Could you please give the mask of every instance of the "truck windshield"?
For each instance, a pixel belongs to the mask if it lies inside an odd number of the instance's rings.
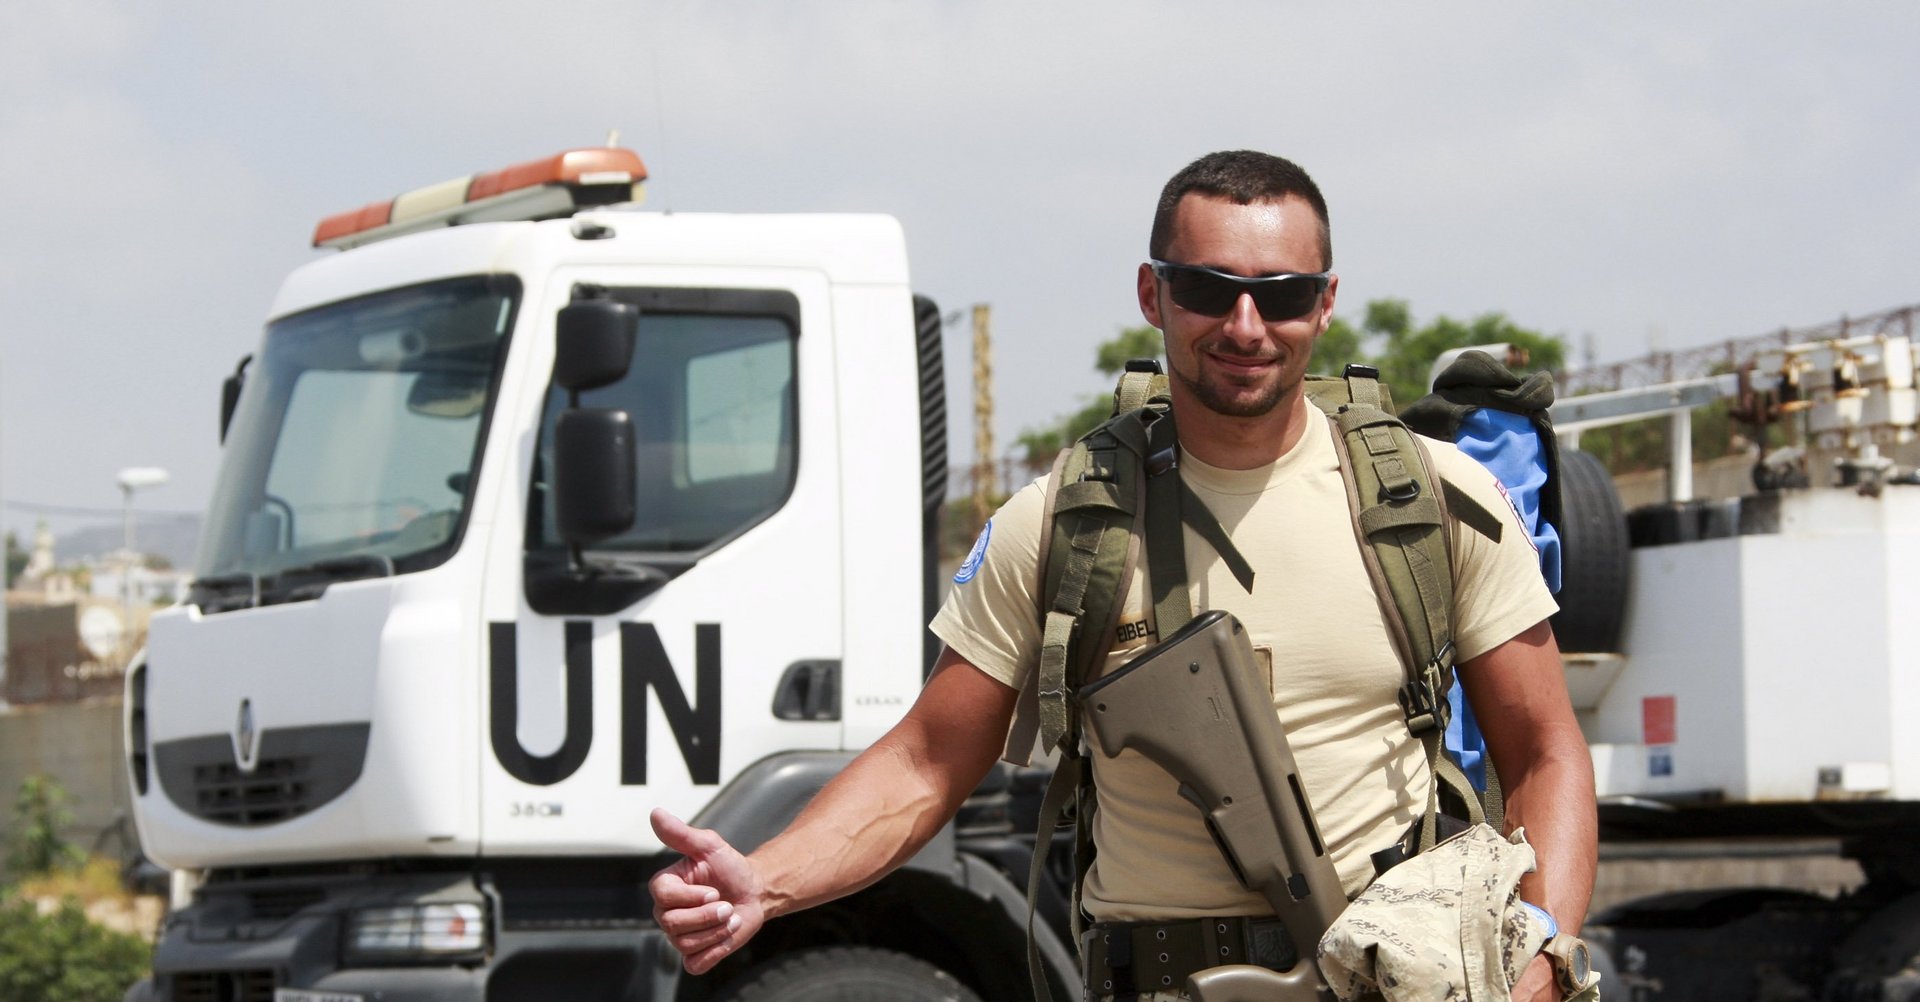
[[[440,563],[452,554],[462,527],[519,288],[511,277],[485,276],[444,281],[362,297],[281,319],[270,325],[230,426],[226,452],[196,570],[202,580],[249,580],[259,587],[270,574],[305,579],[414,571]]]

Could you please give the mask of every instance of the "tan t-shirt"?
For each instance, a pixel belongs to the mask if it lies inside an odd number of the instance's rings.
[[[1405,678],[1355,536],[1330,426],[1315,412],[1300,442],[1272,465],[1251,471],[1220,470],[1183,455],[1180,473],[1229,534],[1256,574],[1249,595],[1206,542],[1187,528],[1185,547],[1193,609],[1226,609],[1247,625],[1259,662],[1271,670],[1275,707],[1290,741],[1319,826],[1349,895],[1373,878],[1370,854],[1393,843],[1426,806],[1430,772],[1395,697]],[[1263,897],[1239,887],[1193,808],[1163,769],[1130,750],[1115,758],[1090,755],[1100,802],[1093,830],[1099,853],[1085,885],[1085,907],[1096,920],[1166,919],[1271,912]],[[1037,663],[1041,637],[1039,549],[1045,487],[1043,478],[1018,492],[995,515],[930,628],[958,653],[993,678],[1018,689]],[[1460,523],[1453,527],[1456,651],[1460,663],[1484,653],[1551,615],[1557,607],[1545,587],[1528,536],[1491,474],[1449,444],[1426,440],[1437,471],[1506,522],[1499,544]],[[1137,569],[1104,672],[1157,641],[1144,567]]]

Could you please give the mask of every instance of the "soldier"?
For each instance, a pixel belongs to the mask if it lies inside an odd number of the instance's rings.
[[[1173,176],[1162,193],[1136,286],[1141,312],[1164,336],[1182,479],[1220,522],[1255,573],[1249,593],[1202,537],[1186,530],[1186,569],[1193,609],[1226,609],[1247,625],[1344,889],[1354,896],[1376,876],[1372,854],[1400,843],[1427,805],[1431,772],[1397,699],[1405,676],[1354,531],[1334,438],[1302,391],[1309,355],[1332,318],[1337,289],[1325,200],[1305,171],[1279,157],[1239,150],[1207,155]],[[652,880],[657,919],[693,973],[704,972],[747,941],[768,919],[866,887],[912,856],[947,821],[1001,753],[1018,694],[1032,679],[1041,644],[1040,543],[1044,533],[1044,486],[1037,482],[1011,498],[992,520],[931,627],[948,644],[922,694],[903,720],[828,785],[788,830],[748,856],[658,810],[653,820],[663,843],[687,856]],[[1491,476],[1449,444],[1427,441],[1433,470],[1507,522],[1501,541],[1452,525],[1453,639],[1461,678],[1504,786],[1508,829],[1525,826],[1539,863],[1520,883],[1520,897],[1551,915],[1563,933],[1577,932],[1589,902],[1597,849],[1590,755],[1572,714],[1548,617],[1556,610],[1525,535]],[[1127,753],[1094,760],[1096,857],[1085,881],[1083,907],[1095,924],[1271,915],[1271,905],[1236,882],[1198,816],[1152,763]],[[1143,576],[1126,595],[1106,667],[1115,667],[1159,640]],[[1545,954],[1528,963],[1512,994],[1523,1001],[1559,998]]]

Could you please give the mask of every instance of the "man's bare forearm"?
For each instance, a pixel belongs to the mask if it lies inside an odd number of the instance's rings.
[[[912,857],[939,832],[997,759],[1015,693],[948,653],[910,714],[825,786],[788,829],[752,853],[749,858],[764,880],[764,900],[769,918],[809,907],[866,887]]]
[[[913,769],[911,752],[884,740],[868,749],[822,790],[787,830],[748,856],[765,878],[767,911],[770,918],[827,901],[868,886],[914,854],[930,840],[950,816],[949,799]]]
[[[767,919],[835,898],[871,884],[916,852],[943,826],[999,755],[1016,694],[949,651],[904,719],[828,783],[787,830],[745,858],[717,832],[693,827],[663,809],[654,809],[649,821],[661,843],[681,856],[649,879],[655,919],[692,974],[704,974],[751,940]]]
[[[1564,930],[1577,931],[1582,925],[1591,896],[1597,859],[1597,825],[1591,757],[1568,700],[1558,647],[1544,621],[1464,666],[1461,678],[1487,741],[1491,761],[1502,783],[1508,831],[1525,826],[1539,865],[1520,882],[1522,898],[1549,911]]]
[[[1579,745],[1577,758],[1563,754],[1535,764],[1518,787],[1507,792],[1507,821],[1509,830],[1524,826],[1537,855],[1537,870],[1523,877],[1520,886],[1522,898],[1549,911],[1564,932],[1578,933],[1590,904],[1597,863],[1597,823],[1594,806],[1591,761],[1584,744]]]

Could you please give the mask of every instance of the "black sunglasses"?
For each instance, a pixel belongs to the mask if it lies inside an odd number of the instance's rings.
[[[1329,284],[1329,273],[1289,273],[1253,278],[1244,277],[1199,266],[1156,260],[1149,261],[1154,274],[1166,283],[1173,302],[1186,310],[1208,317],[1223,317],[1230,311],[1242,293],[1250,294],[1261,317],[1269,323],[1304,317],[1316,307]]]

